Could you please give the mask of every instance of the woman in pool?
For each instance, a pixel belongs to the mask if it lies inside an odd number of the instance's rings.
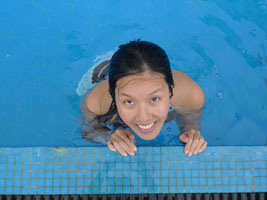
[[[203,151],[208,144],[200,134],[200,122],[201,110],[204,104],[204,94],[201,88],[189,77],[185,73],[175,70],[171,70],[169,60],[164,50],[157,45],[150,42],[142,41],[132,41],[127,44],[121,45],[111,58],[110,63],[106,61],[102,63],[94,69],[98,72],[91,82],[101,82],[86,95],[82,104],[82,110],[84,119],[88,120],[83,125],[82,134],[84,138],[94,142],[99,142],[106,143],[109,149],[113,151],[119,151],[122,156],[133,155],[137,148],[134,143],[135,138],[135,134],[144,140],[153,140],[158,136],[165,121],[170,118],[175,118],[180,130],[179,140],[185,144],[185,154],[190,156]],[[108,72],[108,80],[105,80],[104,71]],[[170,113],[170,107],[174,110]],[[114,128],[110,129],[111,125]]]

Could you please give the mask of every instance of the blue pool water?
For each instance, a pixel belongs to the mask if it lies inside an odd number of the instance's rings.
[[[48,1],[22,1],[14,0],[1,3],[0,12],[0,147],[35,146],[84,146],[93,145],[81,138],[79,121],[80,113],[79,103],[81,98],[76,92],[80,80],[93,64],[95,59],[115,49],[120,44],[139,38],[157,43],[165,49],[169,56],[173,68],[186,72],[204,89],[206,96],[206,102],[203,112],[202,133],[210,145],[267,145],[267,1],[218,1],[170,1],[124,1],[82,1],[77,2],[68,0]],[[176,131],[177,127],[173,124],[166,125],[166,130]]]

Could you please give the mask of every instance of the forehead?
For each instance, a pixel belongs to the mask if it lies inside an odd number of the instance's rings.
[[[141,89],[145,87],[163,87],[167,86],[167,84],[162,74],[153,72],[154,73],[149,72],[145,72],[147,73],[137,74],[131,75],[120,79],[117,81],[116,88],[118,91],[123,90],[131,89],[133,88],[137,89]]]

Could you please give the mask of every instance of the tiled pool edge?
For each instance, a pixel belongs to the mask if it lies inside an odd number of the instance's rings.
[[[113,152],[104,147],[53,148],[49,147],[5,148],[0,148],[0,194],[90,194],[155,193],[207,193],[250,192],[267,192],[267,146],[258,146],[244,147],[240,146],[226,147],[208,147],[203,153],[190,157],[183,154],[183,147],[139,147],[135,156],[122,157],[118,152]]]

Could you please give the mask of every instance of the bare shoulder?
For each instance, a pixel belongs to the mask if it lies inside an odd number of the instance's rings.
[[[88,94],[86,101],[87,108],[92,112],[98,115],[102,115],[108,112],[112,99],[109,93],[109,88],[108,81],[106,80],[102,82],[92,90],[92,92]]]
[[[204,93],[201,87],[193,80],[187,75],[183,72],[178,71],[176,70],[172,70],[174,82],[175,85],[173,89],[173,96],[171,99],[171,104],[174,106],[182,106],[189,109],[193,110],[197,110],[201,109],[204,105],[205,101],[205,98]]]

